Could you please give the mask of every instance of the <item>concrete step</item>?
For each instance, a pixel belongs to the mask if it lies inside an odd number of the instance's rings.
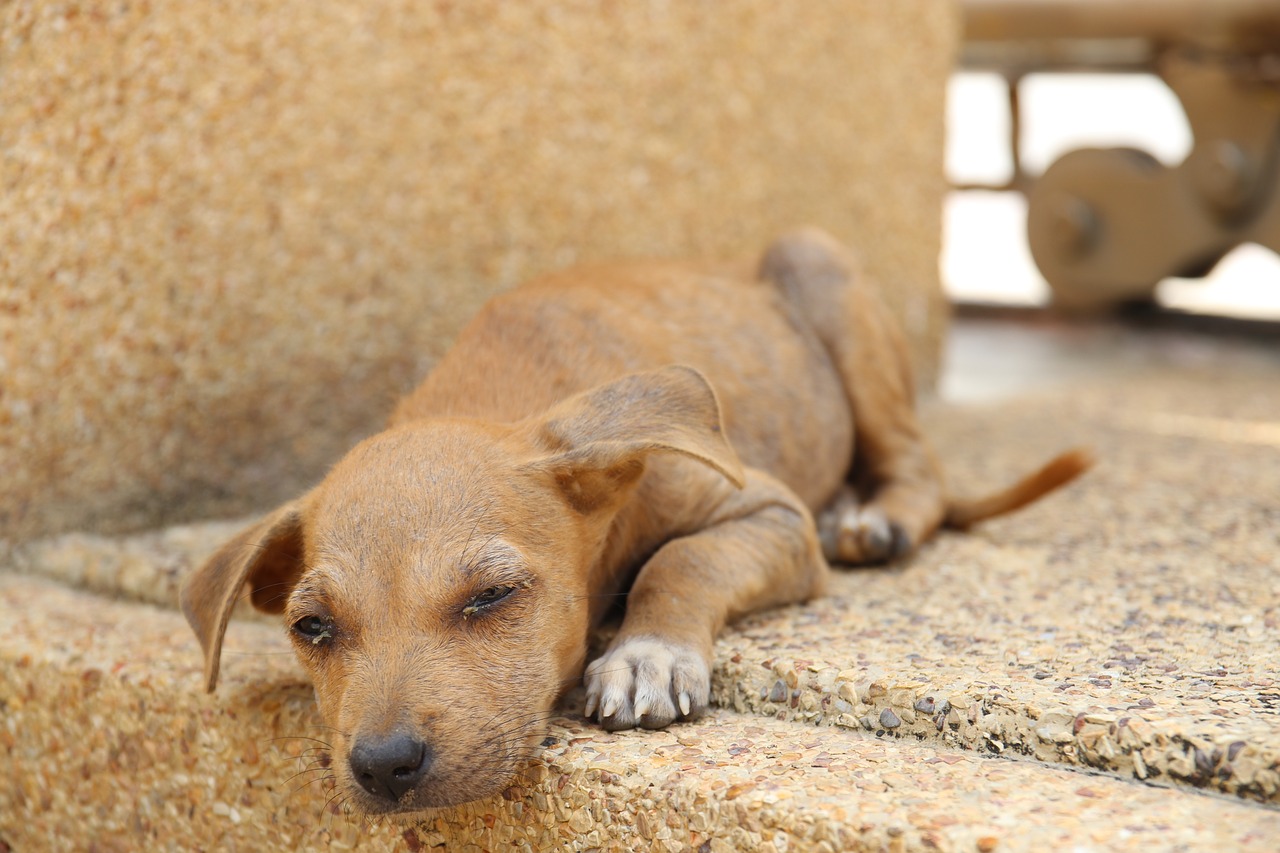
[[[232,624],[222,686],[214,697],[199,692],[199,652],[180,615],[162,608],[109,600],[39,579],[0,573],[0,751],[9,767],[0,777],[0,839],[14,850],[140,849],[586,850],[775,850],[1222,849],[1271,851],[1280,835],[1280,811],[1242,800],[1160,788],[1035,762],[954,749],[930,739],[800,723],[719,708],[701,721],[660,732],[606,733],[572,713],[555,720],[543,754],[503,796],[440,812],[414,827],[347,816],[325,780],[323,738],[308,686],[278,627],[249,623]]]

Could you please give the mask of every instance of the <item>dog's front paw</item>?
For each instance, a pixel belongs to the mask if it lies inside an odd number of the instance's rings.
[[[664,728],[675,720],[696,717],[705,709],[709,696],[710,676],[708,663],[702,654],[686,646],[656,637],[636,637],[619,640],[602,656],[588,666],[585,674],[586,692],[586,714],[589,718],[599,710],[599,722],[608,730],[615,731],[640,726],[652,729]]]

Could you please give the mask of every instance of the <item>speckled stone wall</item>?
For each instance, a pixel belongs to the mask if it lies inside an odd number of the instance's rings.
[[[265,506],[305,487],[356,439],[378,426],[394,399],[427,370],[459,325],[487,295],[532,274],[580,260],[625,256],[726,255],[758,250],[772,233],[796,223],[818,223],[860,248],[904,319],[928,384],[945,316],[936,278],[940,223],[943,90],[957,32],[952,5],[941,0],[776,3],[771,0],[724,0],[715,4],[386,0],[238,0],[181,4],[12,1],[0,6],[0,472],[0,537],[14,539],[74,528],[114,531]]]

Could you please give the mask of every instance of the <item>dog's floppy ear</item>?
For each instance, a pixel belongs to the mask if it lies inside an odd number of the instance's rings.
[[[656,451],[669,451],[689,456],[718,471],[740,489],[744,483],[744,472],[740,460],[724,434],[720,406],[712,386],[698,370],[682,366],[671,366],[656,370],[632,374],[577,395],[554,407],[535,422],[535,441],[549,453],[531,464],[552,474],[570,502],[578,510],[585,513],[605,505],[643,474],[645,456]]]
[[[286,599],[302,572],[303,552],[302,513],[298,502],[291,502],[278,509],[225,544],[201,566],[185,578],[180,595],[182,610],[200,642],[204,653],[206,691],[213,692],[217,682],[223,638],[231,612],[245,587],[255,608],[268,613],[282,613]]]

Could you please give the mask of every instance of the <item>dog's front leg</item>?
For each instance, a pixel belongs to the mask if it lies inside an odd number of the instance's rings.
[[[641,569],[629,593],[623,625],[606,653],[586,668],[587,716],[598,712],[600,721],[609,731],[634,727],[663,728],[676,719],[694,717],[704,709],[709,698],[711,650],[716,636],[727,620],[764,607],[807,599],[822,591],[828,571],[809,511],[787,487],[760,471],[748,470],[745,489],[729,493],[697,532],[667,541]]]

